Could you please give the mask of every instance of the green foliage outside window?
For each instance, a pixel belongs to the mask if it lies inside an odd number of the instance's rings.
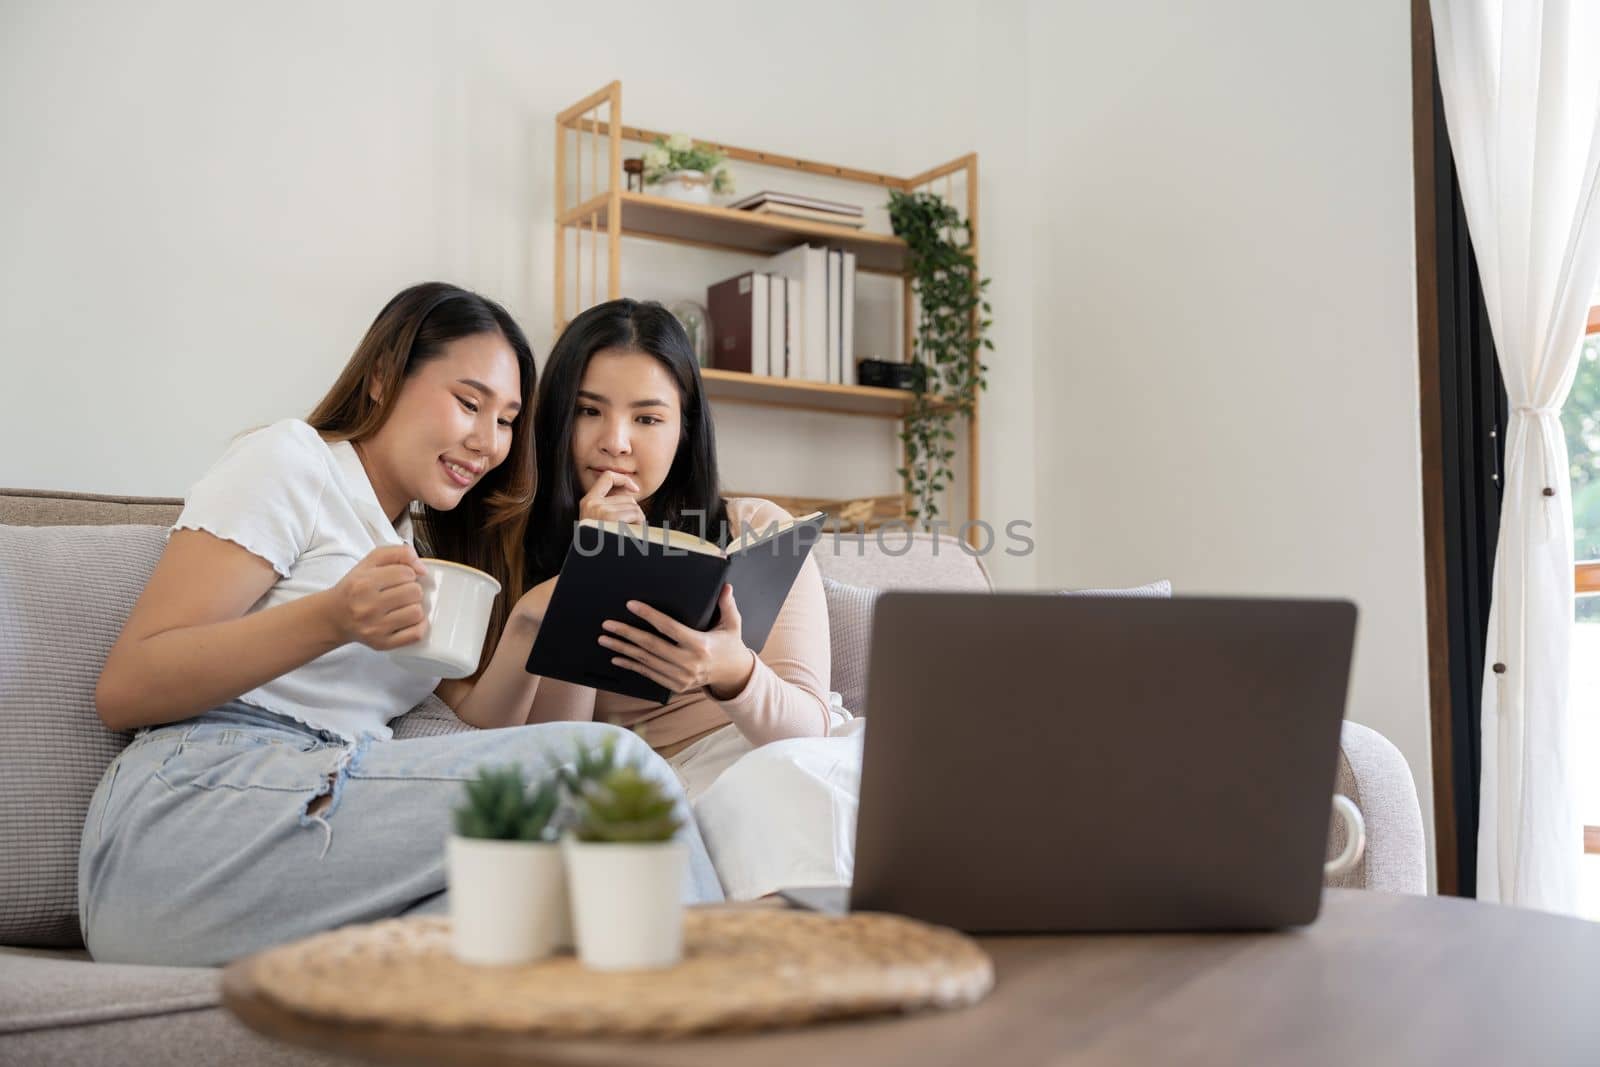
[[[1561,414],[1569,455],[1573,509],[1575,560],[1600,559],[1600,334],[1585,338],[1574,385]],[[1575,616],[1578,622],[1600,623],[1600,596],[1577,598]]]

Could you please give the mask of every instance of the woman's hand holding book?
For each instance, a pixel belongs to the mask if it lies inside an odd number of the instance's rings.
[[[741,634],[741,622],[731,585],[724,584],[719,597],[720,619],[709,631],[697,631],[638,601],[628,601],[629,611],[656,629],[661,636],[617,620],[608,620],[602,624],[607,633],[599,638],[599,644],[618,654],[611,659],[615,665],[636,672],[677,693],[705,687],[714,699],[728,700],[744,690],[755,668],[755,653],[744,644]]]

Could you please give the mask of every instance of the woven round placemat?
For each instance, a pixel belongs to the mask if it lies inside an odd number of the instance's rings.
[[[684,960],[675,967],[655,971],[602,972],[586,969],[571,955],[558,956],[520,967],[481,967],[461,963],[451,954],[448,918],[418,917],[347,927],[264,952],[249,961],[249,976],[259,993],[296,1012],[320,1019],[450,1031],[483,1030],[553,1036],[671,1036],[794,1025],[818,1020],[973,1004],[994,985],[992,962],[971,939],[951,930],[892,915],[858,914],[842,917],[775,909],[690,909],[685,916]]]

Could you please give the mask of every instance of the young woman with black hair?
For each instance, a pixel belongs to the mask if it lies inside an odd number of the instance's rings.
[[[742,640],[736,588],[723,586],[718,625],[698,632],[639,602],[630,602],[631,618],[609,620],[600,639],[619,665],[667,687],[674,695],[663,705],[550,679],[541,681],[529,721],[595,720],[630,728],[668,760],[683,781],[727,894],[735,899],[759,896],[787,885],[813,885],[848,880],[859,740],[822,744],[835,724],[850,718],[829,692],[829,636],[826,604],[817,563],[806,560],[762,649],[751,649]],[[714,426],[691,344],[678,321],[658,303],[619,299],[591,307],[569,323],[547,360],[534,421],[538,479],[527,533],[527,581],[530,587],[556,578],[581,518],[672,526],[723,546],[747,533],[758,533],[791,517],[771,502],[756,498],[724,498],[720,492]]]

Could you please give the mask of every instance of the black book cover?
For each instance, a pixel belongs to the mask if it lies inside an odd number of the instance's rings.
[[[610,663],[615,653],[598,643],[604,621],[612,618],[649,631],[652,627],[626,609],[627,600],[638,600],[695,629],[704,630],[715,624],[720,586],[731,582],[741,618],[743,643],[760,653],[805,559],[820,536],[824,515],[816,512],[774,532],[756,529],[731,543],[725,556],[662,541],[659,530],[649,530],[587,521],[579,523],[546,614],[525,666],[529,673],[665,704],[673,693],[648,678]]]

